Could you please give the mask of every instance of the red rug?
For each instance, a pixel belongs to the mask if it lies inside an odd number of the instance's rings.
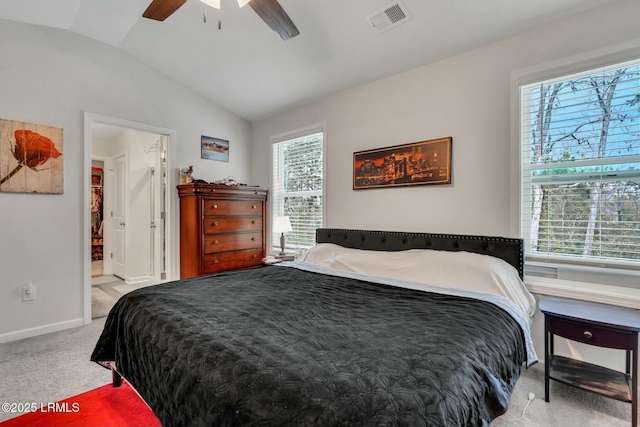
[[[148,406],[125,381],[118,389],[109,384],[53,404],[37,404],[37,410],[0,423],[0,427],[38,427],[42,426],[53,427],[99,427],[125,427],[129,426],[144,427],[158,427],[162,425]]]

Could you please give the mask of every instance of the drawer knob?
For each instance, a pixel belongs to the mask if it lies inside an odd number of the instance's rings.
[[[257,258],[257,256],[258,255],[254,254],[253,253],[252,258],[256,259],[254,258]]]
[[[215,241],[212,243],[217,244],[219,243],[218,240],[213,240]]]
[[[251,241],[255,241],[257,239],[255,237],[251,237]]]
[[[219,260],[218,259],[214,259],[213,263],[216,264],[220,263],[219,262]]]
[[[217,203],[216,205],[215,203],[213,206],[214,209],[217,209],[218,207]]]
[[[252,209],[256,209],[258,207],[256,205],[252,205]]]
[[[593,335],[590,331],[586,330],[588,331],[584,331],[584,335],[587,339],[591,339]]]
[[[214,221],[213,224],[214,226],[218,226],[218,222],[216,221]]]
[[[253,220],[252,219],[251,224],[255,224],[256,222],[257,221]]]

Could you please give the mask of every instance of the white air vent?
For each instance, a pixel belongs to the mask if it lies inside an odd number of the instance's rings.
[[[379,33],[386,31],[411,19],[411,16],[406,7],[400,1],[395,1],[374,12],[366,17],[365,20]]]

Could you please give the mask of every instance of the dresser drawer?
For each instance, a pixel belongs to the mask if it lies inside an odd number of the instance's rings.
[[[630,337],[635,333],[595,326],[577,320],[573,320],[556,318],[550,318],[549,323],[550,333],[575,341],[592,345],[603,347],[619,349],[634,350],[630,345],[632,341]]]
[[[204,216],[214,216],[237,215],[261,215],[262,211],[262,201],[244,201],[222,200],[204,200]]]
[[[223,217],[219,218],[207,218],[203,219],[204,225],[204,233],[209,234],[244,231],[262,231],[263,222],[261,217]]]
[[[204,245],[203,249],[205,254],[252,249],[262,249],[262,233],[258,231],[258,232],[227,234],[222,234],[206,235],[204,238]]]
[[[204,256],[204,273],[214,273],[227,270],[250,267],[260,265],[262,261],[262,249],[254,250],[222,253],[207,255]]]

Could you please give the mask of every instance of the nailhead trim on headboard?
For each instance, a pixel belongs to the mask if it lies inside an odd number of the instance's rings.
[[[512,265],[518,270],[520,277],[524,278],[524,252],[522,239],[502,237],[425,233],[338,229],[321,228],[316,230],[316,243],[331,243],[350,248],[369,250],[388,251],[397,251],[413,249],[426,249],[450,251],[463,251],[493,256],[502,259]]]

